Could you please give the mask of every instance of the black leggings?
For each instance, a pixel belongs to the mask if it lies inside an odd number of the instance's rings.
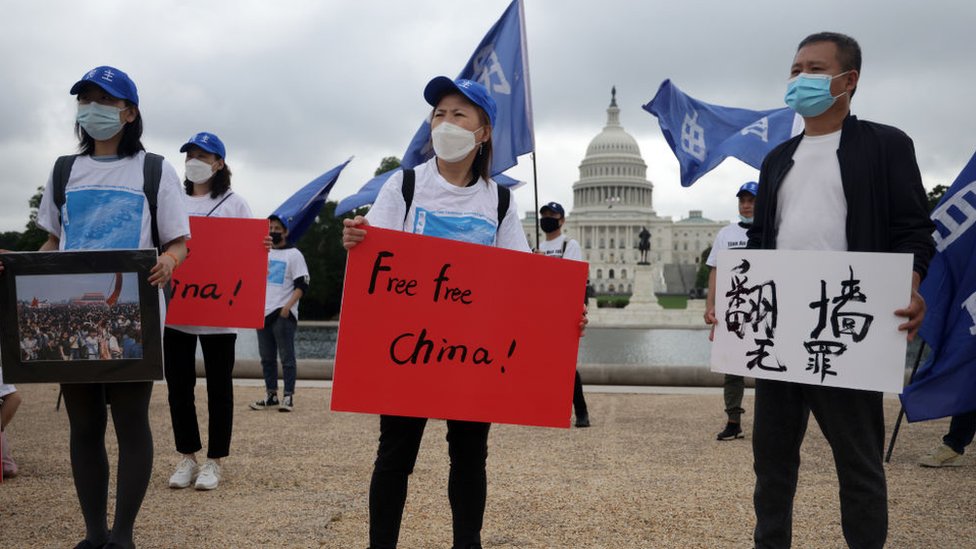
[[[70,426],[70,450],[73,478],[86,526],[86,539],[98,546],[109,539],[107,523],[107,507],[109,476],[109,465],[105,444],[107,417],[106,405],[109,401],[119,449],[115,515],[110,539],[124,547],[133,547],[133,533],[134,523],[150,481],[153,461],[153,444],[148,412],[153,382],[131,382],[126,383],[86,384],[62,384],[62,389]]]
[[[384,415],[380,419],[380,440],[369,493],[370,529],[369,533],[371,549],[391,549],[396,548],[403,509],[407,494],[408,476],[412,473],[427,419]],[[486,503],[487,483],[486,471],[487,445],[490,423],[447,420],[447,439],[449,446],[450,466],[448,492],[452,515],[454,549],[480,547],[480,535]]]
[[[235,348],[236,334],[194,335],[167,327],[164,332],[164,365],[172,423],[177,451],[183,454],[193,454],[200,450],[202,446],[196,413],[194,391],[196,380],[196,344],[199,337],[204,359],[209,420],[208,425],[208,458],[216,459],[228,456],[231,442],[233,425],[233,381],[232,376],[235,360]]]

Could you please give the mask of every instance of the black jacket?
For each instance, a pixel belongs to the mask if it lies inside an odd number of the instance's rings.
[[[839,148],[837,152],[843,188],[847,204],[846,232],[849,251],[910,253],[914,255],[914,271],[924,278],[930,260],[934,252],[934,242],[931,236],[935,228],[929,217],[926,196],[916,159],[912,140],[900,130],[891,126],[860,120],[849,114],[843,123]],[[802,138],[801,134],[778,146],[767,155],[761,168],[758,194],[755,204],[754,224],[748,232],[750,249],[775,249],[777,233],[775,224],[778,190],[793,164],[792,157]]]

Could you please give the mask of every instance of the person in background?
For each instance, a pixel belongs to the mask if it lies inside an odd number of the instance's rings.
[[[12,452],[7,434],[7,427],[12,420],[22,402],[21,396],[14,385],[3,383],[2,367],[0,369],[0,463],[3,478],[14,478],[18,473],[18,467],[12,456]]]
[[[229,455],[233,428],[233,374],[237,329],[231,328],[180,325],[165,327],[163,340],[165,373],[176,449],[182,456],[169,480],[169,486],[176,489],[187,488],[192,482],[197,490],[212,490],[218,487],[222,473],[221,460]],[[226,147],[214,133],[200,132],[191,137],[179,150],[185,154],[184,204],[189,216],[236,218],[251,218],[251,210],[243,197],[231,189],[231,171],[226,162]],[[208,444],[207,457],[202,466],[198,466],[196,453],[203,449],[194,401],[196,378],[196,349],[198,339],[202,349],[206,380],[208,415]]]
[[[752,226],[755,198],[759,188],[756,182],[747,182],[740,187],[736,195],[738,202],[739,222],[730,224],[720,230],[716,237],[706,262],[710,269],[706,300],[705,323],[711,325],[709,340],[713,340],[715,327],[718,323],[715,314],[715,302],[716,272],[718,252],[722,250],[746,248],[748,243],[747,230]],[[744,412],[742,405],[744,390],[744,376],[726,374],[724,378],[723,389],[727,420],[726,427],[716,436],[719,441],[738,439],[744,436],[741,427],[741,417]]]
[[[967,446],[971,444],[976,434],[976,411],[951,417],[949,430],[942,440],[942,444],[930,453],[922,457],[919,461],[919,465],[926,467],[957,467],[965,464],[964,452]]]
[[[559,203],[549,202],[540,208],[540,227],[547,237],[539,245],[537,252],[543,255],[577,261],[584,261],[580,245],[575,239],[571,239],[562,234],[562,227],[565,221],[565,210]],[[573,405],[576,418],[575,425],[578,429],[591,426],[580,375],[577,368],[575,375],[573,401]],[[587,299],[585,291],[583,299]]]
[[[282,412],[292,412],[294,404],[294,396],[297,370],[294,341],[297,328],[299,299],[308,291],[309,273],[303,254],[296,248],[287,244],[288,229],[279,217],[272,215],[269,219],[272,249],[269,255],[266,295],[264,328],[257,330],[258,345],[266,391],[266,397],[250,404],[251,410],[277,409]],[[278,355],[281,360],[284,387],[283,396],[280,402],[277,396],[278,384]]]

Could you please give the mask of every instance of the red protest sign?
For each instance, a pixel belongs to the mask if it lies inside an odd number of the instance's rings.
[[[585,263],[369,227],[367,237],[348,253],[333,380],[331,410],[569,428],[579,332],[588,267]]]
[[[217,218],[190,216],[191,239],[187,241],[188,257],[173,273],[171,301],[168,306],[165,324],[224,327],[263,328],[268,255],[263,241],[269,230],[268,219]]]

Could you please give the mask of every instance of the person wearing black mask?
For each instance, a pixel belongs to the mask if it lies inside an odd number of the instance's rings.
[[[562,227],[565,221],[565,214],[564,209],[559,203],[549,202],[540,209],[540,228],[546,235],[546,240],[540,243],[537,253],[548,256],[577,261],[583,261],[581,247],[577,241],[562,234]],[[583,392],[581,378],[577,370],[575,374],[573,405],[576,418],[575,427],[582,428],[590,426],[588,411]]]
[[[294,341],[297,325],[299,300],[308,290],[309,273],[303,254],[288,243],[288,229],[278,216],[269,216],[272,248],[269,254],[264,328],[257,330],[259,351],[266,388],[266,397],[249,405],[252,410],[263,410],[275,408],[282,412],[292,412],[296,375],[296,362]],[[279,401],[277,396],[278,380],[277,356],[281,359],[284,384],[283,398]]]

